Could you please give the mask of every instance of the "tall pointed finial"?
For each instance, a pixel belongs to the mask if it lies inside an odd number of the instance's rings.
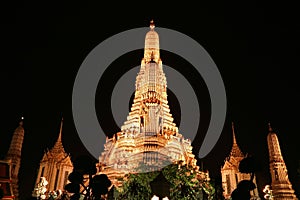
[[[24,117],[22,116],[20,121],[19,124],[21,126],[23,126],[23,123]]]
[[[234,124],[232,121],[232,128],[233,140],[233,144],[237,144],[235,134]]]
[[[273,130],[271,126],[270,121],[268,124],[268,128],[269,132],[273,132]]]
[[[62,138],[62,132],[63,122],[63,118],[61,119],[60,128],[59,135],[52,149],[51,150],[51,151],[55,151],[58,152],[63,151]]]
[[[160,60],[159,37],[158,33],[154,30],[155,27],[154,22],[152,19],[150,22],[150,29],[147,33],[145,37],[145,41],[144,56],[144,60],[147,64],[148,63],[152,61],[159,63]]]
[[[152,31],[155,27],[154,21],[152,19],[150,22],[150,28]]]
[[[57,141],[60,141],[61,143],[62,132],[63,122],[63,118],[62,116],[60,127],[59,137],[58,137]]]
[[[230,153],[230,157],[228,158],[233,157],[244,157],[244,155],[240,149],[237,143],[235,133],[234,123],[232,121],[232,129],[233,141],[232,148]]]

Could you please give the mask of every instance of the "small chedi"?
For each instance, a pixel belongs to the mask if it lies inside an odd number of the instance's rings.
[[[134,99],[128,116],[122,127],[120,132],[114,134],[112,138],[107,138],[104,151],[99,158],[99,172],[106,174],[115,186],[121,186],[124,176],[129,173],[149,172],[158,170],[170,164],[179,162],[190,166],[201,173],[205,179],[209,179],[208,173],[200,172],[196,162],[195,156],[192,152],[192,148],[190,139],[186,139],[179,133],[178,128],[174,122],[168,103],[167,96],[167,83],[165,74],[163,68],[162,61],[160,57],[159,36],[155,29],[153,21],[150,24],[150,29],[145,38],[144,57],[141,62],[140,70],[136,78]]]
[[[273,130],[269,122],[269,132],[267,138],[269,154],[269,162],[271,178],[272,182],[271,185],[273,192],[274,199],[279,200],[296,200],[298,199],[295,194],[295,192],[292,187],[292,185],[288,177],[288,173],[287,168],[283,159],[279,142],[277,135]]]
[[[18,127],[15,130],[12,136],[11,142],[9,148],[9,149],[4,160],[0,160],[0,199],[10,200],[13,199],[18,200],[19,198],[19,171],[21,164],[21,158],[22,148],[24,137],[23,117],[22,117]]]

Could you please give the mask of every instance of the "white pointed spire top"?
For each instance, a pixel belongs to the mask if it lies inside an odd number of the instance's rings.
[[[152,31],[155,27],[154,21],[152,19],[150,22],[150,28]]]
[[[274,131],[273,130],[269,121],[268,125],[268,129],[270,133]]]
[[[19,124],[21,126],[23,126],[23,123],[24,117],[22,116],[20,121]]]
[[[158,33],[154,30],[155,26],[153,20],[151,20],[150,23],[150,30],[146,35],[145,40],[144,57],[146,63],[153,61],[157,63],[160,59],[159,42],[159,37]]]

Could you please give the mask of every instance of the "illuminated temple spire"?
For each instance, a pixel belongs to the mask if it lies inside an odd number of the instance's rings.
[[[144,54],[144,58],[145,62],[149,62],[152,60],[158,63],[160,59],[159,42],[159,37],[158,33],[154,30],[155,28],[154,22],[155,21],[151,20],[150,25],[150,31],[146,34],[145,41]]]
[[[235,157],[244,157],[244,155],[240,149],[237,143],[236,138],[234,126],[234,124],[232,121],[232,127],[233,143],[232,148],[230,154],[230,156]]]
[[[49,191],[58,190],[63,190],[64,186],[67,182],[68,174],[72,171],[73,167],[73,165],[71,161],[70,155],[65,152],[62,141],[63,119],[62,117],[60,124],[60,128],[57,140],[52,148],[44,153],[43,157],[40,162],[40,165],[36,179],[36,183],[37,185],[40,181],[40,177],[45,177],[49,183],[48,184],[48,189]]]
[[[10,146],[7,154],[6,159],[15,159],[16,157],[20,158],[21,157],[21,153],[24,136],[23,120],[24,118],[22,117],[19,123],[19,125],[15,130],[13,134]]]
[[[63,117],[60,124],[60,129],[59,134],[57,140],[55,144],[51,150],[51,152],[55,153],[64,152],[65,152],[64,149],[62,142],[62,135],[63,121]]]
[[[234,123],[232,121],[232,127],[233,141],[233,145],[237,145],[235,133],[234,127]]]
[[[271,184],[273,192],[273,194],[276,198],[274,199],[279,200],[297,200],[297,199],[292,188],[292,185],[289,180],[288,175],[287,168],[283,159],[277,135],[273,130],[269,122],[268,124],[268,130],[269,132],[267,138],[269,153],[269,157],[270,171],[272,183]]]
[[[154,21],[150,21],[150,28],[145,37],[144,56],[141,61],[140,70],[136,78],[134,99],[129,113],[125,121],[121,127],[121,131],[117,133],[111,138],[107,138],[104,150],[99,157],[99,171],[106,174],[115,186],[120,186],[125,174],[138,172],[142,164],[144,172],[159,170],[169,164],[180,161],[184,164],[189,165],[196,170],[197,168],[195,156],[192,152],[191,139],[186,139],[178,132],[178,128],[174,122],[168,103],[167,96],[167,83],[161,59],[160,60],[159,36],[155,29]],[[208,177],[208,174],[204,174],[203,177]]]
[[[11,160],[12,165],[11,174],[12,183],[13,193],[15,197],[15,199],[18,199],[19,198],[18,179],[18,175],[21,163],[21,156],[22,146],[24,138],[23,117],[22,117],[19,123],[19,125],[15,130],[13,134],[10,146],[8,152],[6,156],[6,160]]]
[[[141,62],[141,67],[136,80],[136,87],[135,96],[131,110],[124,124],[121,128],[122,131],[126,132],[134,130],[136,132],[151,132],[156,133],[165,129],[169,131],[169,134],[175,134],[179,131],[174,122],[173,124],[173,118],[170,111],[167,99],[167,84],[166,77],[163,71],[162,62],[160,58],[159,39],[158,33],[154,30],[155,26],[153,20],[150,23],[150,28],[145,37],[145,42],[144,57]]]

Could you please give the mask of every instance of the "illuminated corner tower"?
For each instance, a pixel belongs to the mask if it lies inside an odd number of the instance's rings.
[[[269,157],[270,171],[272,183],[271,184],[273,192],[274,198],[276,200],[297,200],[297,198],[292,187],[292,185],[289,180],[286,166],[282,156],[280,147],[277,135],[275,134],[269,122],[268,127],[269,125],[269,132],[267,138],[269,153]]]
[[[234,124],[232,122],[232,127],[233,143],[231,151],[229,157],[227,157],[223,166],[221,169],[222,181],[223,193],[223,197],[224,195],[225,199],[230,199],[231,195],[231,194],[237,187],[237,185],[240,181],[245,180],[250,180],[250,174],[247,174],[239,172],[239,165],[240,161],[246,157],[242,152],[239,147],[236,140],[235,132],[234,128]],[[257,188],[251,191],[252,200],[253,199],[258,199],[258,192]],[[253,182],[256,186],[256,177],[254,177]]]
[[[166,77],[163,71],[163,66],[160,57],[159,40],[159,36],[155,29],[153,21],[151,21],[150,28],[145,37],[144,57],[141,62],[140,70],[136,78],[135,88],[136,88],[132,106],[127,119],[121,127],[121,131],[113,135],[112,139],[107,137],[104,151],[99,158],[99,171],[108,175],[112,182],[118,187],[121,183],[120,181],[125,174],[139,172],[138,168],[142,166],[146,167],[148,171],[158,170],[162,167],[168,164],[180,161],[197,169],[195,156],[192,152],[191,140],[185,138],[178,132],[178,128],[174,122],[168,103],[167,96],[167,84]]]
[[[23,118],[22,116],[21,122],[20,120],[19,125],[15,130],[13,134],[10,146],[8,152],[6,156],[6,160],[9,160],[11,163],[11,175],[13,195],[14,195],[15,199],[18,199],[19,197],[18,179],[18,175],[21,164],[21,156],[22,146],[24,138]]]
[[[60,129],[59,133],[58,138],[52,149],[51,149],[44,153],[42,160],[40,161],[40,165],[38,171],[36,182],[37,185],[40,181],[40,177],[45,177],[48,182],[47,188],[49,192],[50,191],[62,190],[64,189],[64,185],[66,185],[68,176],[72,171],[73,169],[73,165],[70,158],[70,155],[65,152],[62,142],[62,134],[63,120],[62,120],[60,125]]]

